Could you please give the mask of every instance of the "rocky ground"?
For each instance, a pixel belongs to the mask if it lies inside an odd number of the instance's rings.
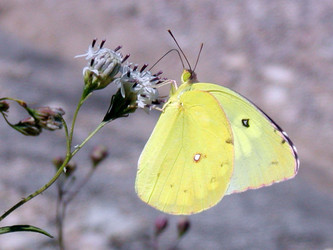
[[[151,0],[139,1],[47,1],[1,0],[0,5],[0,95],[20,98],[35,106],[61,106],[66,112],[65,119],[70,121],[82,87],[82,68],[86,62],[73,56],[84,53],[93,38],[107,39],[106,46],[113,48],[123,44],[123,54],[131,53],[130,62],[152,64],[168,50],[176,46],[165,30],[171,29],[191,61],[195,60],[201,41],[205,46],[196,70],[201,81],[219,83],[238,91],[256,103],[287,131],[298,149],[302,167],[296,178],[290,181],[258,190],[226,197],[215,208],[191,217],[191,230],[178,245],[178,249],[325,249],[333,247],[333,170],[332,166],[333,116],[333,5],[331,1],[263,1],[155,1]],[[99,167],[91,180],[69,208],[65,229],[66,245],[68,249],[149,249],[154,220],[160,213],[144,204],[135,196],[134,185],[137,159],[158,117],[158,112],[145,113],[139,111],[129,117],[115,121],[101,131],[74,159],[79,165],[78,180],[89,170],[88,154],[97,143],[109,147],[110,155]],[[0,210],[3,211],[47,182],[53,175],[52,158],[64,154],[65,142],[63,131],[47,132],[38,137],[25,137],[12,130],[0,119]],[[45,229],[56,237],[55,216],[56,188],[52,187],[44,193],[13,213],[2,222],[1,226],[16,224],[31,224]],[[79,116],[74,142],[79,144],[102,118],[114,88],[98,92],[88,100]],[[53,240],[31,233],[17,233],[0,236],[0,249],[57,249]],[[182,70],[178,57],[172,54],[156,66],[156,72],[163,69],[165,77],[178,80]],[[168,249],[176,236],[177,216],[169,216],[170,225],[160,244],[162,249]],[[10,117],[12,121],[19,121],[22,115],[14,105]]]

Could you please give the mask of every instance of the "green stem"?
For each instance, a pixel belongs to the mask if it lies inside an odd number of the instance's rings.
[[[63,200],[63,192],[62,188],[60,188],[58,194],[57,213],[58,225],[57,223],[58,229],[58,241],[60,249],[61,250],[65,249],[64,246],[64,240],[63,229],[65,218],[67,206],[76,196],[92,175],[95,169],[96,168],[91,168],[91,170],[81,183],[79,185],[76,190],[69,194],[69,197],[65,200]],[[99,126],[78,146],[77,146],[74,152],[71,153],[72,157],[82,148],[85,143],[89,141],[89,139],[93,137],[99,130],[105,126],[108,122],[103,122],[99,124]],[[60,196],[61,194],[61,198],[59,198]]]
[[[94,131],[89,134],[89,135],[80,145],[76,146],[75,145],[75,149],[72,153],[72,157],[73,156],[88,142],[99,130],[105,126],[108,122],[104,121],[100,123]]]
[[[70,132],[69,139],[69,144],[71,148],[72,141],[74,130],[74,128],[76,121],[78,113],[84,101],[83,97],[82,96],[76,108],[73,118]]]
[[[58,224],[57,222],[58,230],[58,241],[60,249],[60,250],[64,250],[64,241],[63,228],[64,226],[67,207],[69,204],[77,195],[82,189],[84,185],[88,182],[96,168],[92,168],[89,172],[77,187],[74,191],[68,194],[69,197],[65,199],[62,197],[64,197],[64,193],[62,188],[60,187],[58,192],[57,209],[57,218]]]
[[[71,152],[70,154],[70,149],[68,141],[68,130],[66,122],[63,120],[62,119],[65,130],[67,140],[67,150],[66,157],[63,163],[56,173],[48,183],[44,185],[44,186],[28,196],[17,203],[3,214],[0,218],[0,222],[12,212],[30,200],[44,191],[56,181],[61,174],[62,174],[63,170],[72,157]]]
[[[15,129],[15,126],[10,123],[7,118],[5,114],[6,113],[1,112],[2,115],[7,124],[14,129]]]
[[[87,175],[82,180],[79,185],[77,185],[76,189],[68,194],[68,195],[65,200],[64,198],[63,205],[64,209],[78,194],[82,189],[84,186],[85,185],[86,185],[96,169],[97,168],[91,167],[91,168]]]
[[[30,200],[43,192],[51,186],[58,178],[63,172],[64,169],[73,156],[82,148],[84,144],[88,142],[99,130],[105,126],[108,122],[103,122],[98,125],[98,126],[94,131],[90,133],[88,137],[78,146],[76,148],[72,153],[68,152],[67,151],[66,157],[63,163],[56,173],[49,182],[39,189],[25,198],[20,201],[8,210],[0,217],[0,222],[12,212]],[[67,141],[67,150],[70,150],[70,143],[68,138]],[[65,122],[64,124],[66,133],[66,137],[67,136],[68,130]]]
[[[4,98],[0,98],[0,101],[5,100],[9,100],[14,101],[18,103],[24,103],[24,101],[14,98],[8,97],[2,97]]]
[[[0,222],[12,212],[30,200],[43,192],[55,182],[61,174],[62,174],[63,170],[71,158],[72,157],[66,157],[62,165],[58,170],[56,174],[54,175],[50,181],[41,188],[36,191],[25,198],[23,199],[8,210],[0,217]]]
[[[58,232],[58,240],[59,248],[62,250],[64,249],[63,232],[63,224],[64,222],[62,214],[63,200],[64,191],[63,190],[61,185],[58,185],[58,193],[56,209],[56,221]]]

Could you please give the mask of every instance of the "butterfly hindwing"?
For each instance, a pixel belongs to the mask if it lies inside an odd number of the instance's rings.
[[[239,94],[231,90],[218,85],[205,83],[193,84],[193,89],[196,89],[209,92],[218,100],[227,116],[232,128],[234,138],[235,154],[234,172],[228,189],[226,194],[229,194],[262,187],[294,177],[298,170],[299,162],[295,148],[285,132],[277,125],[264,113],[252,103]]]

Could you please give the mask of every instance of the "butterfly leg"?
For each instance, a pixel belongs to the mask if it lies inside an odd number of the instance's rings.
[[[160,107],[153,106],[152,109],[162,112],[164,112],[164,109],[162,108],[158,108]]]
[[[166,80],[162,82],[155,86],[153,87],[158,88],[159,88],[163,86],[171,84],[173,89],[177,90],[178,88],[177,84],[175,80],[171,80],[169,79],[167,80]]]
[[[172,86],[176,91],[178,88],[178,86],[175,80],[168,80],[171,81]]]

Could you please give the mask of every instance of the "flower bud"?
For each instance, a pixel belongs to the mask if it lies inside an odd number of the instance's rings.
[[[54,130],[63,128],[62,127],[62,116],[66,113],[62,110],[64,109],[58,108],[42,107],[35,110],[31,109],[30,110],[31,113],[38,122],[38,123],[42,128],[53,131]]]
[[[56,157],[54,158],[53,158],[52,162],[55,167],[56,167],[56,171],[57,170],[60,168],[64,161],[64,158],[62,157]]]
[[[111,121],[121,117],[126,117],[131,113],[136,112],[134,111],[138,108],[137,107],[132,105],[133,101],[131,98],[123,98],[120,88],[111,98],[111,100],[109,108],[103,120],[105,122]]]
[[[8,102],[4,101],[0,101],[0,112],[5,112],[9,109],[9,105]]]
[[[108,152],[106,147],[102,145],[99,145],[94,148],[90,156],[93,166],[93,167],[97,167],[98,164],[102,161],[108,156]]]
[[[36,122],[34,118],[32,117],[28,117],[30,118],[25,119],[14,125],[12,127],[21,133],[28,136],[35,136],[39,135],[42,131],[42,128]]]
[[[71,176],[76,169],[77,167],[76,163],[72,162],[70,162],[65,166],[64,171],[66,177],[67,177]],[[53,164],[56,168],[57,171],[62,165],[64,161],[64,158],[62,157],[55,157],[52,162],[53,162]]]
[[[64,169],[64,172],[66,177],[70,177],[74,172],[77,168],[77,167],[76,163],[72,162],[69,162]]]
[[[189,230],[190,226],[190,222],[188,218],[186,217],[181,219],[180,219],[177,224],[178,236],[180,238]]]
[[[168,221],[167,217],[163,216],[159,217],[157,217],[155,221],[155,236],[157,236],[161,234],[167,227],[168,225]]]

